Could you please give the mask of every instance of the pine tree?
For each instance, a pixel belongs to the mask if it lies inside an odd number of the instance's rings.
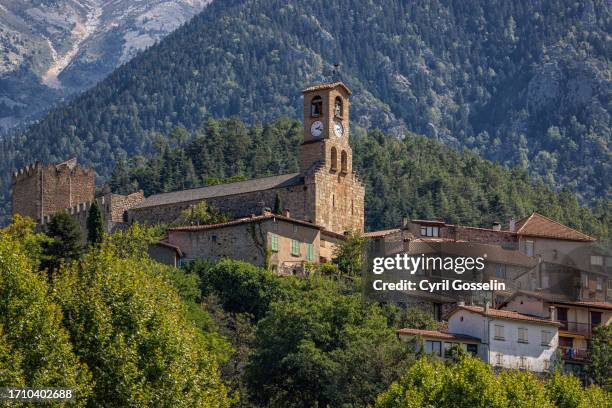
[[[104,233],[103,224],[102,214],[98,203],[94,200],[91,206],[87,219],[87,239],[90,244],[96,246],[102,242]]]
[[[44,269],[48,269],[51,272],[57,270],[62,262],[78,259],[82,253],[82,235],[78,224],[75,219],[65,212],[61,211],[52,216],[47,228],[47,233],[51,239],[49,243],[45,245],[44,250],[43,259],[40,266]]]
[[[283,211],[283,207],[281,198],[279,194],[277,193],[275,197],[274,209],[273,210],[274,214],[282,215]]]

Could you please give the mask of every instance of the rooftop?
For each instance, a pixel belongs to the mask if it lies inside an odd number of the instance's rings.
[[[303,178],[297,173],[293,173],[283,175],[260,178],[230,183],[208,186],[197,188],[157,194],[148,197],[132,208],[135,209],[194,201],[211,198],[234,195],[283,187],[299,185],[303,183]]]
[[[363,234],[363,237],[370,238],[375,238],[382,237],[396,233],[397,233],[401,231],[398,227],[394,229],[383,230],[367,232]]]
[[[321,90],[332,89],[339,86],[345,89],[345,90],[350,96],[352,93],[351,91],[343,82],[339,81],[335,81],[337,82],[319,84],[308,87],[302,90],[302,93]]]
[[[512,311],[495,309],[491,308],[486,313],[483,307],[475,306],[463,306],[459,305],[449,313],[449,317],[451,316],[459,310],[464,310],[487,317],[502,319],[525,321],[556,326],[560,326],[560,323],[538,317],[527,315]]]
[[[538,213],[534,212],[529,216],[522,219],[517,223],[517,234],[523,235],[559,239],[574,241],[588,241],[586,242],[596,241],[596,239],[546,217]]]
[[[396,331],[400,335],[404,335],[429,337],[447,340],[465,341],[480,342],[479,338],[467,335],[461,334],[456,334],[434,330],[426,330],[407,328],[403,328]]]
[[[542,292],[521,290],[513,293],[501,306],[505,305],[512,299],[519,296],[527,296],[542,300],[549,303],[553,303],[571,306],[582,307],[596,308],[608,310],[612,310],[612,303],[603,301],[594,301],[589,300],[583,301],[577,301],[570,299],[566,296]]]
[[[321,230],[323,229],[323,227],[309,222],[296,219],[280,215],[268,213],[263,215],[242,218],[222,223],[205,225],[194,225],[169,228],[168,231],[185,231],[183,232],[208,230],[256,222],[273,219],[277,219],[292,223],[301,225]]]

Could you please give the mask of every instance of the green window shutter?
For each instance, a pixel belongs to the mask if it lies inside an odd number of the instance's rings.
[[[307,260],[309,261],[313,261],[314,259],[314,249],[313,244],[309,243],[307,245]]]
[[[291,253],[295,256],[299,256],[300,254],[300,245],[299,241],[295,240],[292,240]]]
[[[272,233],[271,238],[271,249],[276,252],[279,250],[278,245],[278,236],[276,233]]]

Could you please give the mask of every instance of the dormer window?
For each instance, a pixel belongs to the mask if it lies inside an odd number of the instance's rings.
[[[334,115],[337,117],[341,118],[342,117],[343,107],[342,99],[338,96],[335,99],[334,111]]]
[[[322,106],[323,102],[321,97],[319,96],[314,96],[312,100],[311,101],[310,113],[311,117],[320,117],[322,114]]]

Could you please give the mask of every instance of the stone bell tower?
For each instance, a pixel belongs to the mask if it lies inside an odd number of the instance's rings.
[[[352,169],[352,150],[349,144],[349,97],[352,93],[342,81],[311,86],[303,90],[304,104],[304,140],[300,147],[299,160],[300,172],[305,179],[305,183],[310,186],[312,209],[311,219],[316,223],[336,232],[345,232],[351,230],[364,231],[364,187]]]

